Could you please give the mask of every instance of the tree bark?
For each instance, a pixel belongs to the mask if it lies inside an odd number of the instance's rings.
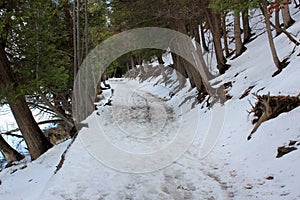
[[[226,58],[228,58],[230,55],[228,44],[227,30],[226,27],[226,13],[224,13],[224,15],[222,17],[222,29],[224,44],[224,49]]]
[[[281,3],[282,16],[284,24],[284,28],[286,29],[292,25],[295,21],[294,18],[293,20],[290,14],[289,7],[289,1],[287,0],[283,0],[282,5]]]
[[[237,57],[241,55],[245,50],[246,48],[243,44],[241,37],[241,33],[240,18],[240,12],[236,12],[235,10],[234,15],[234,30],[235,44],[235,48],[236,52],[235,56]]]
[[[34,160],[53,146],[46,138],[36,122],[26,102],[24,97],[16,93],[17,81],[8,61],[5,50],[3,44],[0,47],[0,78],[2,82],[6,85],[7,97],[8,102],[10,106],[11,110],[18,125],[24,138],[30,153],[32,160]]]
[[[187,71],[186,73],[185,67],[184,69],[181,65],[180,59],[178,58],[179,56],[174,53],[172,53],[173,67],[176,71],[177,73],[178,71],[181,75],[182,76],[186,78],[188,78]]]
[[[85,11],[84,9],[85,17],[84,15],[85,19],[85,56],[89,55],[88,54],[89,48],[89,38],[88,23],[88,5],[87,0],[84,0],[84,5]]]
[[[74,76],[74,80],[75,80],[79,66],[78,68],[77,63],[78,58],[77,53],[77,37],[76,20],[76,0],[74,0],[73,3],[72,9],[73,17],[73,22],[72,20],[73,26],[73,31],[72,29],[73,33],[73,66]]]
[[[82,60],[80,49],[81,48],[80,41],[81,37],[80,36],[80,0],[75,0],[74,3],[75,5],[76,3],[75,11],[76,9],[76,43],[77,51],[76,56],[77,54],[77,70],[79,70],[81,63],[81,58]]]
[[[201,32],[199,35],[199,27],[198,23],[194,23],[192,28],[193,32],[192,30],[193,34],[192,37],[195,37],[195,41],[199,44],[199,47],[196,48],[198,58],[199,57],[203,57],[203,52],[201,48],[200,50],[201,46],[201,43],[200,45],[201,40],[200,36]],[[215,78],[209,71],[206,65],[202,68],[205,70],[205,74],[206,74],[208,79],[210,80],[214,78]]]
[[[201,41],[202,47],[205,52],[209,52],[209,49],[206,43],[205,38],[204,27],[202,23],[200,23],[200,31]]]
[[[217,66],[218,69],[220,74],[224,74],[225,72],[229,67],[230,66],[225,63],[227,62],[224,56],[222,47],[221,38],[222,37],[221,30],[221,26],[220,19],[221,19],[220,15],[211,9],[209,8],[207,8],[203,11],[205,11],[205,15],[208,23],[208,25],[211,31],[213,36],[213,40],[216,54]]]
[[[279,59],[276,50],[275,45],[273,39],[271,28],[271,25],[267,8],[268,3],[267,0],[263,0],[262,3],[262,9],[261,7],[265,20],[266,28],[269,44],[270,47],[273,60],[273,61],[279,72],[282,70],[282,64]]]
[[[242,19],[244,34],[244,44],[247,44],[249,42],[252,35],[251,32],[251,30],[249,22],[249,17],[248,10],[243,10],[242,13]]]
[[[276,29],[276,36],[277,36],[282,33],[281,32],[280,30],[281,30],[280,21],[279,15],[280,9],[278,4],[275,8],[275,26],[279,28],[279,29]]]
[[[0,133],[0,150],[4,156],[5,160],[9,163],[13,162],[14,161],[18,161],[23,159],[24,157],[25,156],[21,154],[9,145],[6,141],[2,136]]]
[[[192,66],[193,65],[179,56],[177,56],[177,62],[179,62],[181,66],[182,67],[184,68],[188,76],[191,86],[192,87],[196,87],[198,91],[200,91],[204,88],[203,87],[201,76],[199,72]],[[186,28],[185,24],[183,20],[175,20],[174,23],[174,27],[176,27],[176,29],[184,34],[188,35],[188,32]],[[179,47],[181,48],[179,49],[185,52],[189,52],[190,50],[188,46],[187,45],[183,45]]]

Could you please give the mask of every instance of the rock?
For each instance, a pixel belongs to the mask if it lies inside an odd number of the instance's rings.
[[[269,176],[264,179],[270,180],[273,180],[275,178],[273,176]]]
[[[245,187],[245,189],[252,189],[254,187],[252,185],[248,183]]]

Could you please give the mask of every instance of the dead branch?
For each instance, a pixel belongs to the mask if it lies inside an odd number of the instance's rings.
[[[63,120],[71,127],[74,126],[73,122],[72,122],[66,117],[61,113],[59,111],[43,94],[42,93],[41,97],[44,103],[52,110]]]
[[[256,117],[251,121],[255,125],[253,129],[247,139],[250,140],[252,136],[252,135],[259,127],[263,122],[276,117],[282,113],[284,112],[288,112],[299,106],[300,106],[300,94],[297,96],[270,96],[270,93],[261,96],[256,93],[257,94],[253,94],[257,100],[256,104],[254,106],[251,104],[252,109],[249,113],[254,113],[254,117]]]
[[[0,134],[11,136],[19,138],[23,138],[23,136],[21,135],[15,134],[13,133],[21,130],[18,128],[11,130],[1,133]],[[56,123],[64,121],[60,119],[55,119],[53,120],[49,120],[38,122],[38,125],[53,123]]]
[[[290,33],[284,29],[281,28],[276,26],[270,21],[270,25],[275,29],[280,32],[283,32],[291,42],[292,42],[297,46],[299,46],[300,44],[296,39],[292,37]]]

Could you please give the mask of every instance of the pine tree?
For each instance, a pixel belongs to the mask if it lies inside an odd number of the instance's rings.
[[[1,25],[2,29],[1,42],[1,61],[0,65],[1,77],[2,82],[1,86],[3,94],[10,106],[30,152],[32,159],[36,159],[40,155],[52,146],[45,137],[35,121],[24,97],[29,97],[33,94],[38,97],[39,95],[46,96],[47,93],[60,93],[67,90],[68,74],[66,69],[70,63],[68,55],[61,48],[65,44],[67,39],[63,21],[59,20],[62,13],[59,10],[59,5],[51,1],[26,1],[22,2],[8,1],[2,5]]]

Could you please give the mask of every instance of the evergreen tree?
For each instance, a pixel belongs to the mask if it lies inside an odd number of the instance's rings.
[[[61,48],[68,38],[62,22],[58,4],[52,1],[24,1],[20,2],[14,1],[6,1],[1,6],[2,13],[1,18],[1,59],[0,69],[1,73],[1,87],[2,95],[10,106],[30,152],[32,159],[36,159],[40,155],[48,149],[51,145],[45,137],[35,121],[30,111],[24,97],[29,97],[34,94],[36,96],[44,96],[52,93],[54,94],[68,90],[67,84],[68,82],[68,72],[66,69],[70,65],[69,56]]]

